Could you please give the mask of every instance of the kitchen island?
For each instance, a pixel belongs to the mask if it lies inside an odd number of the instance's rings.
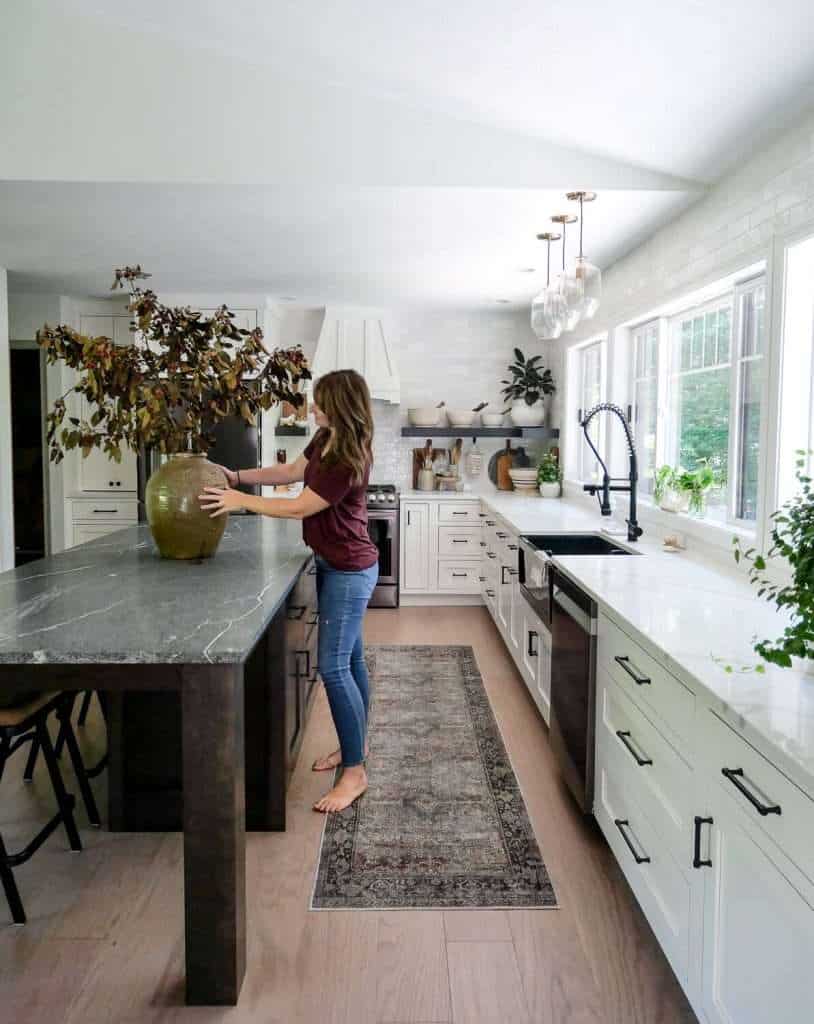
[[[134,691],[176,691],[180,696],[186,952],[186,995],[188,1004],[236,1004],[245,970],[245,846],[247,770],[261,815],[284,815],[284,788],[304,724],[307,697],[317,676],[312,667],[315,616],[308,615],[313,583],[310,552],[301,542],[300,523],[249,516],[232,516],[217,555],[209,560],[182,562],[160,559],[146,526],[130,528],[0,575],[0,689],[5,690],[99,690],[115,696]],[[111,738],[110,816],[120,813],[123,795],[114,734]],[[306,654],[304,672],[298,659]]]

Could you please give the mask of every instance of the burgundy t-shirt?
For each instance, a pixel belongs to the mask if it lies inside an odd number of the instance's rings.
[[[378,560],[378,550],[369,537],[366,491],[371,467],[366,467],[363,479],[359,484],[352,481],[352,469],[338,462],[322,463],[322,450],[329,437],[329,431],[321,429],[306,448],[304,454],[308,461],[304,475],[304,484],[330,504],[327,508],[303,520],[303,537],[306,544],[336,569],[347,571],[357,571],[369,568]]]

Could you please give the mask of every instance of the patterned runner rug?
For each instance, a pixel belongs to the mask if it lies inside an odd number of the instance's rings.
[[[386,646],[367,647],[372,693],[368,770],[370,785],[366,795],[345,811],[326,819],[311,909],[477,908],[556,907],[556,897],[537,844],[517,782],[506,753],[470,646]]]

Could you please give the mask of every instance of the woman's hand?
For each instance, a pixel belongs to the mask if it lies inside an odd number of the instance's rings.
[[[221,488],[213,486],[204,487],[204,492],[198,496],[202,510],[210,513],[210,517],[216,517],[232,510],[242,508],[246,496],[242,492],[228,488]]]
[[[238,483],[238,472],[219,464],[214,464],[223,471],[227,479],[227,481],[230,487],[235,487]]]

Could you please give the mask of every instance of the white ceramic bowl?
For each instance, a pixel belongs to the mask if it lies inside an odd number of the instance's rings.
[[[433,427],[438,426],[441,419],[442,410],[432,407],[408,408],[408,421],[411,426],[422,427]]]
[[[453,409],[446,409],[447,417],[450,425],[454,427],[470,427],[474,424],[477,414],[471,410]]]
[[[499,427],[503,426],[504,417],[503,413],[481,413],[482,424],[487,427]]]
[[[536,483],[537,473],[537,468],[526,468],[516,467],[509,469],[509,475],[513,481],[532,482]]]

